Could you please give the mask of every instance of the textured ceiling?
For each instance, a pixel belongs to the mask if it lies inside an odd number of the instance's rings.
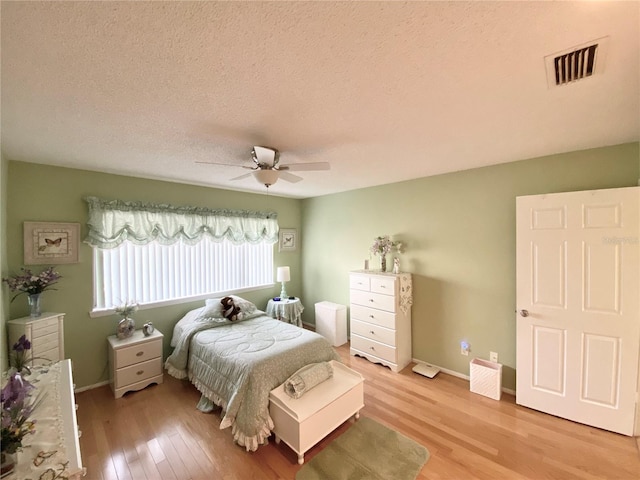
[[[281,180],[271,187],[271,194],[303,198],[545,155],[640,140],[640,2],[1,2],[1,126],[3,155],[11,160],[50,164],[248,191],[266,191],[253,177],[230,181],[248,170],[251,145],[268,145],[281,150],[281,163],[329,161],[331,171],[297,172],[305,180],[294,184]],[[543,57],[601,37],[610,37],[603,73],[565,87],[548,88]],[[203,165],[195,161],[230,163],[239,167]]]

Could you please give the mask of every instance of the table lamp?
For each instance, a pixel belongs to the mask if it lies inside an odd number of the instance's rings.
[[[281,299],[284,300],[288,298],[285,287],[286,282],[290,281],[290,270],[289,266],[277,267],[277,281],[281,282],[282,286],[280,296]]]

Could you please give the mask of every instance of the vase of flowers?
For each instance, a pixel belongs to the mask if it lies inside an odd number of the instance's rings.
[[[120,306],[115,308],[115,312],[123,317],[118,324],[116,335],[118,339],[123,339],[132,336],[135,330],[135,321],[129,316],[133,313],[138,310],[138,305],[135,303],[130,303],[126,302],[126,303]]]
[[[1,476],[5,476],[11,473],[15,467],[15,454],[22,449],[23,438],[35,431],[35,420],[29,419],[40,400],[32,398],[32,391],[36,388],[23,378],[19,372],[13,372],[1,392],[1,451],[2,457]]]
[[[26,337],[26,335],[22,335],[12,347],[12,351],[9,355],[9,363],[13,371],[17,372],[24,376],[30,374],[31,372],[29,365],[37,358],[33,357],[29,354],[31,347],[31,342]]]
[[[49,267],[36,275],[29,269],[21,268],[21,273],[1,280],[7,284],[11,292],[19,292],[10,300],[12,301],[23,293],[27,295],[30,308],[30,314],[33,318],[41,315],[40,296],[44,291],[56,289],[51,287],[56,284],[59,279],[62,278],[60,274],[54,270],[54,267]]]
[[[383,272],[386,272],[386,255],[394,250],[399,253],[403,253],[403,246],[401,242],[392,241],[388,235],[383,236],[379,236],[374,239],[374,244],[370,248],[371,253],[375,255],[380,255],[381,266],[380,270]]]

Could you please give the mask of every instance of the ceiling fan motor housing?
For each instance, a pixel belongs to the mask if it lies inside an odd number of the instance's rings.
[[[279,152],[275,149],[267,147],[258,146],[254,146],[252,149],[251,154],[254,162],[261,168],[273,168],[277,166],[279,159]]]

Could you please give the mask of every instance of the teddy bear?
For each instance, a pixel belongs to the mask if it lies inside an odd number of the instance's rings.
[[[224,317],[233,322],[241,318],[241,311],[239,307],[235,305],[233,298],[228,296],[221,299],[222,308]]]

